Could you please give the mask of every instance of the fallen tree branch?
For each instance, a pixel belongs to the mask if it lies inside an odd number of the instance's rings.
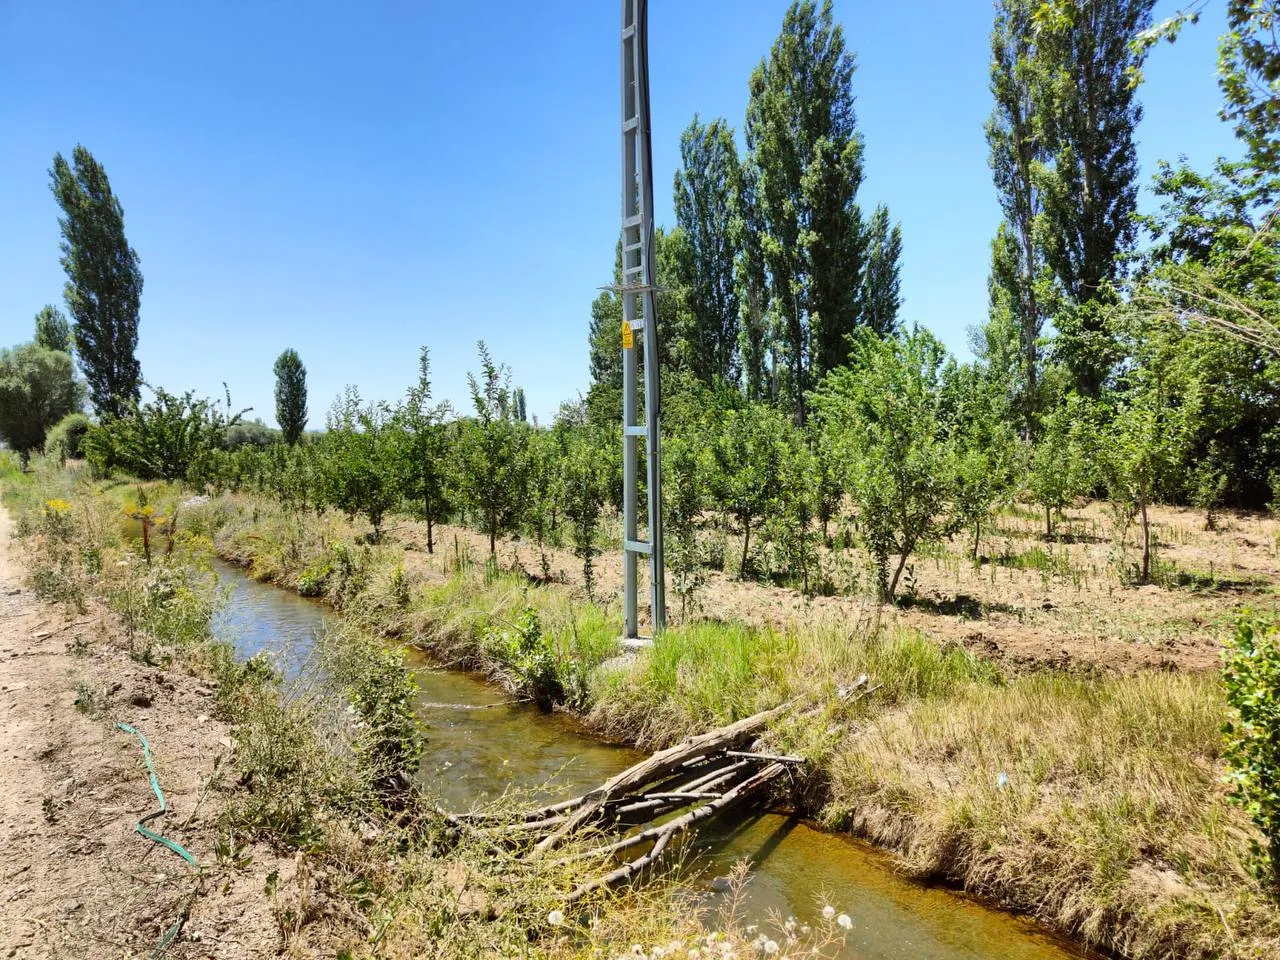
[[[561,844],[567,836],[599,815],[607,803],[680,769],[691,759],[732,748],[754,732],[768,725],[772,720],[793,707],[796,701],[792,700],[772,709],[758,713],[716,730],[689,738],[677,745],[654,754],[648,759],[625,770],[585,796],[585,800],[557,830],[541,840],[530,853],[530,859],[536,859]]]
[[[753,791],[761,787],[784,772],[788,765],[781,763],[771,763],[719,797],[673,820],[594,851],[594,855],[602,855],[637,845],[651,838],[655,841],[653,848],[646,854],[602,876],[579,885],[566,899],[566,903],[571,903],[596,890],[635,876],[659,858],[673,837],[683,832],[695,823],[723,811]]]

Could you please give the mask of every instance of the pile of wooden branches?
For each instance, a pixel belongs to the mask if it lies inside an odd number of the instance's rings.
[[[604,886],[633,877],[658,860],[676,836],[752,796],[758,796],[802,759],[759,752],[751,742],[775,719],[795,706],[791,702],[683,741],[636,764],[586,794],[567,801],[526,811],[515,819],[482,813],[446,816],[461,828],[495,840],[524,846],[526,860],[550,856],[571,837],[590,830],[602,840],[598,845],[562,858],[563,862],[591,859],[622,858],[621,865],[577,886],[566,899],[568,903]],[[637,849],[645,851],[631,860],[624,857]]]

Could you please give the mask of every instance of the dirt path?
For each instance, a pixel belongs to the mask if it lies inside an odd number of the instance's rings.
[[[278,861],[259,849],[245,869],[220,866],[214,848],[220,795],[203,790],[220,753],[224,761],[232,746],[227,726],[213,719],[212,689],[194,677],[136,662],[113,640],[114,618],[98,607],[76,617],[40,600],[26,587],[9,516],[0,510],[0,958],[147,958],[190,905],[189,916],[166,956],[181,958],[244,958],[276,955],[282,943],[271,897],[265,895],[267,873],[276,869],[282,888],[293,881],[293,860]],[[159,779],[172,810],[149,826],[189,848],[205,869],[202,879],[177,856],[134,832],[137,820],[157,809],[136,739],[115,728],[117,720],[133,724],[150,739]]]

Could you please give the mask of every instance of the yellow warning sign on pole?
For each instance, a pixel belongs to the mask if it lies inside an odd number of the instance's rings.
[[[623,349],[632,349],[634,345],[634,333],[630,323],[624,319],[622,322],[621,331],[622,345]]]

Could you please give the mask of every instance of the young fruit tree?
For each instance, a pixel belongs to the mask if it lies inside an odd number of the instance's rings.
[[[398,483],[403,497],[427,524],[427,553],[434,553],[434,528],[444,518],[449,508],[450,473],[449,442],[447,431],[452,409],[447,401],[433,404],[430,376],[430,360],[428,347],[423,346],[420,353],[418,381],[410,388],[403,403],[396,409],[395,418],[403,448],[397,458],[400,469]]]
[[[693,440],[682,436],[671,436],[664,440],[663,458],[665,475],[663,490],[666,503],[665,533],[667,538],[665,554],[675,590],[680,599],[682,620],[687,618],[691,607],[695,606],[695,594],[704,582],[698,538],[698,520],[704,508],[706,468],[703,463],[703,448]]]
[[[318,461],[319,483],[324,501],[352,518],[363,514],[373,527],[372,540],[381,540],[383,515],[398,503],[399,493],[395,480],[399,473],[399,457],[401,449],[390,408],[385,404],[364,405],[356,387],[348,387],[332,406],[327,418],[327,430],[319,445]]]
[[[858,526],[869,554],[881,599],[892,600],[907,560],[920,544],[940,539],[955,530],[955,445],[948,433],[943,411],[942,372],[946,350],[928,331],[917,330],[884,339],[865,329],[851,338],[852,352],[848,366],[832,371],[814,394],[814,408],[825,437],[847,468],[846,486],[857,513]]]
[[[607,492],[607,479],[604,467],[604,458],[599,455],[599,446],[588,431],[582,430],[570,435],[561,467],[565,515],[570,527],[574,553],[582,561],[584,581],[589,597],[594,595],[594,558],[599,551],[595,541],[599,518]]]
[[[457,443],[460,489],[465,506],[479,518],[482,528],[488,536],[491,557],[496,557],[497,538],[518,523],[526,498],[528,426],[515,420],[507,369],[494,362],[482,340],[478,345],[481,365],[481,376],[468,375],[475,416],[460,422]]]
[[[792,429],[782,414],[775,408],[762,403],[752,403],[740,409],[727,411],[712,448],[713,461],[710,487],[725,511],[738,521],[743,536],[740,573],[744,579],[751,571],[750,549],[752,532],[764,524],[773,513],[781,509],[784,490],[784,466],[790,448],[789,439]]]
[[[86,459],[100,475],[119,468],[139,479],[191,480],[199,485],[215,453],[224,447],[227,428],[239,422],[246,410],[232,414],[229,393],[225,399],[225,407],[206,398],[196,398],[192,390],[179,396],[154,387],[154,398],[143,405],[131,400],[122,405],[123,415],[91,427],[83,443]]]
[[[1183,478],[1182,468],[1199,417],[1200,399],[1196,382],[1187,383],[1177,376],[1172,362],[1179,334],[1175,328],[1140,323],[1127,332],[1135,362],[1128,371],[1113,414],[1101,437],[1100,468],[1108,496],[1121,523],[1120,545],[1123,550],[1126,528],[1136,514],[1139,521],[1142,553],[1137,576],[1142,584],[1150,581],[1152,549],[1148,508],[1155,500],[1173,493]]]
[[[1026,484],[1028,494],[1033,501],[1044,508],[1045,538],[1054,537],[1054,520],[1069,503],[1089,492],[1098,482],[1097,462],[1098,416],[1093,403],[1072,392],[1060,403],[1047,410],[1040,419],[1036,442],[1031,451]]]
[[[565,453],[561,446],[561,437],[550,431],[535,430],[530,432],[527,460],[527,484],[529,493],[527,508],[524,512],[525,530],[532,535],[539,552],[539,563],[544,581],[551,577],[551,565],[546,550],[548,538],[552,535],[556,517],[564,498],[564,463]]]
[[[1003,385],[983,375],[978,367],[967,365],[949,367],[945,376],[950,440],[953,445],[955,492],[955,519],[957,527],[972,531],[971,557],[978,560],[982,529],[992,511],[1012,498],[1026,451],[1015,434],[1013,409]]]

